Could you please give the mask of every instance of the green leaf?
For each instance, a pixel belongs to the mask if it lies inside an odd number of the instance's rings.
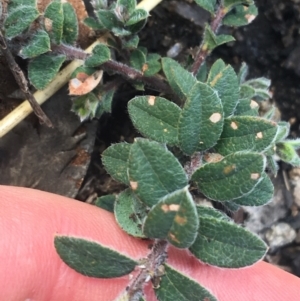
[[[86,276],[100,278],[113,278],[122,276],[128,274],[133,271],[138,262],[118,252],[95,242],[84,239],[66,236],[55,236],[54,243],[56,250],[60,257],[69,267]]]
[[[239,83],[240,85],[245,82],[246,78],[248,74],[249,69],[246,63],[244,62],[243,62],[239,71],[238,76]]]
[[[126,189],[126,190],[120,193],[115,203],[114,212],[116,220],[120,227],[129,234],[136,237],[141,237],[139,238],[145,237],[142,231],[142,222],[147,214],[147,207],[137,199],[133,193],[130,189]]]
[[[223,155],[227,155],[234,152],[241,151],[251,151],[262,152],[268,149],[273,141],[274,141],[277,133],[277,127],[276,123],[259,117],[245,116],[235,116],[224,119],[224,124],[223,131],[219,140],[215,148],[217,152]]]
[[[78,35],[78,23],[76,13],[73,7],[70,3],[66,2],[67,3],[63,3],[63,13],[64,17],[63,28],[63,32],[62,37],[63,41],[67,43],[68,44],[73,44],[76,42]]]
[[[111,146],[106,149],[102,154],[102,162],[107,172],[116,180],[122,183],[129,185],[128,174],[127,176],[128,165],[129,151],[130,153],[131,144],[123,143],[119,143]]]
[[[54,56],[50,54],[42,54],[29,62],[28,70],[28,74],[30,82],[32,83],[34,87],[40,90],[45,88],[54,78],[57,74],[59,70],[66,58],[66,55],[58,55]]]
[[[34,7],[36,7],[36,0],[10,0],[8,5],[8,9],[9,11],[12,10],[17,7],[21,5],[29,6]]]
[[[217,299],[197,282],[176,270],[171,268],[169,265],[165,265],[165,275],[161,279],[159,288],[154,291],[159,301],[201,301],[199,300],[208,301],[217,301]]]
[[[244,84],[243,83],[240,87],[240,90],[239,101],[248,100],[252,100],[253,97],[254,99],[255,93],[255,89],[252,87],[248,85]]]
[[[135,49],[131,54],[130,59],[130,65],[134,68],[140,71],[142,71],[144,66],[146,63],[146,54],[143,50],[142,48],[137,48],[139,49]]]
[[[207,50],[209,53],[215,48],[225,43],[230,42],[235,40],[232,36],[228,35],[218,35],[218,36],[214,33],[209,25],[206,25],[204,33],[203,44],[203,49]]]
[[[206,84],[198,82],[191,90],[182,110],[179,122],[179,127],[178,131],[180,147],[184,153],[191,155],[195,152],[205,150],[215,145],[221,134],[224,120],[222,104],[216,92]]]
[[[101,96],[101,104],[104,111],[104,112],[111,113],[112,111],[113,98],[115,91],[115,89],[112,89],[106,92],[107,93],[102,93]]]
[[[143,29],[147,22],[147,19],[145,19],[135,24],[128,26],[126,26],[126,28],[130,33],[131,34],[136,34]]]
[[[215,11],[216,4],[216,0],[195,0],[195,1],[199,6],[213,14]]]
[[[86,94],[85,94],[74,99],[71,110],[79,116],[81,121],[91,118],[91,119],[95,117],[97,109],[99,105],[99,100],[95,94],[91,92]]]
[[[247,25],[253,21],[258,14],[257,6],[253,5],[248,6],[240,5],[239,5],[234,8],[223,18],[222,23],[223,24],[229,26],[235,26],[235,27]]]
[[[119,6],[123,7],[121,8],[126,11],[126,14],[131,15],[134,11],[136,7],[137,3],[136,0],[118,0],[117,3],[117,7]]]
[[[280,158],[281,160],[294,166],[300,166],[300,159],[295,149],[291,143],[287,142],[281,142],[276,144],[276,153]]]
[[[123,41],[123,47],[129,49],[135,49],[137,48],[139,43],[139,39],[138,35],[133,35],[133,36],[128,39],[129,40]]]
[[[101,30],[105,29],[105,26],[97,20],[95,18],[91,17],[88,17],[84,19],[83,23],[87,26],[95,30]]]
[[[198,231],[198,235],[194,244],[190,247],[190,251],[199,259],[203,262],[215,266],[229,268],[238,268],[251,265],[263,258],[267,250],[267,246],[260,238],[241,227],[231,222],[216,218],[210,215],[211,208],[198,206],[197,208],[200,222],[200,226]]]
[[[206,62],[204,62],[199,69],[199,70],[196,76],[197,80],[201,82],[206,82],[208,74],[207,66]]]
[[[47,52],[51,50],[50,43],[50,39],[48,33],[43,30],[38,30],[31,40],[30,40],[28,44],[22,48],[19,54],[22,58],[26,59],[27,58],[32,58]]]
[[[236,108],[235,109],[234,115],[239,116],[258,116],[259,114],[258,109],[259,111],[259,106],[256,101],[245,99],[241,100],[240,100]]]
[[[223,0],[223,5],[225,9],[229,10],[233,7],[239,5],[244,5],[245,7],[249,7],[247,6],[254,4],[253,0]]]
[[[232,154],[225,157],[220,161],[215,163],[208,163],[199,168],[192,176],[192,180],[196,182],[201,192],[210,199],[218,201],[229,201],[238,198],[251,192],[262,179],[262,174],[265,168],[265,157],[257,153],[245,152],[240,152]]]
[[[97,44],[93,50],[93,54],[85,60],[85,66],[90,67],[96,67],[110,60],[111,58],[110,50],[107,46],[103,44],[99,44],[98,46]]]
[[[159,142],[171,144],[178,144],[178,122],[181,110],[177,105],[164,98],[160,97],[150,96],[140,96],[132,99],[128,104],[128,109],[129,115],[134,125],[140,133],[147,137]]]
[[[254,94],[250,97],[253,97],[258,100],[262,101],[270,98],[269,90],[270,84],[271,83],[270,80],[263,77],[262,78],[258,78],[246,81],[243,85],[243,86],[246,85],[248,90],[250,86],[254,91],[252,93]],[[250,94],[250,91],[248,91],[246,92]]]
[[[145,19],[149,16],[149,14],[146,10],[142,9],[136,9],[130,16],[129,20],[124,24],[127,26],[133,25]]]
[[[150,238],[166,239],[173,245],[178,248],[187,248],[192,245],[196,238],[199,225],[196,207],[192,197],[188,190],[188,185],[184,188],[176,191],[167,195],[158,202],[150,211],[144,222],[143,231],[146,236]]]
[[[145,69],[143,73],[144,73],[145,76],[152,76],[159,72],[161,69],[161,64],[160,59],[161,57],[157,54],[148,54],[147,57],[147,62],[144,69]]]
[[[50,34],[50,37],[54,40],[56,44],[60,44],[62,39],[64,20],[63,6],[61,2],[62,1],[53,1],[47,6],[44,13],[45,21],[45,27],[46,31]],[[47,19],[51,19],[50,23]]]
[[[114,204],[116,200],[116,196],[111,194],[103,196],[97,198],[97,200],[95,202],[95,206],[96,206],[105,210],[113,213],[114,211]]]
[[[130,185],[132,189],[144,203],[150,206],[154,205],[164,196],[187,185],[187,177],[185,172],[181,165],[174,155],[163,146],[156,142],[147,140],[147,139],[136,138],[136,139],[130,150],[129,161],[129,172]]]
[[[280,142],[286,138],[289,134],[290,130],[290,123],[288,122],[281,121],[277,123],[278,130],[276,136],[275,142]]]
[[[248,194],[247,195],[240,198],[234,199],[234,203],[239,205],[246,206],[260,206],[264,205],[269,202],[272,198],[274,193],[274,187],[269,177],[266,173],[262,173],[262,179],[257,185],[254,190],[253,190]]]
[[[170,58],[162,58],[162,67],[168,81],[170,85],[173,90],[179,97],[184,98],[190,93],[192,87],[197,83],[197,79],[189,72],[182,67],[179,63],[174,60]]]
[[[226,66],[224,62],[220,59],[213,64],[209,73],[207,83],[214,89],[218,92],[218,95],[222,102],[224,113],[226,117],[232,114],[238,102],[239,96],[239,85],[237,76],[234,70],[230,65]]]
[[[96,11],[96,16],[98,19],[101,25],[106,28],[106,29],[111,30],[115,27],[121,27],[122,25],[122,24],[118,19],[116,15],[113,10],[101,9],[100,9]]]
[[[34,6],[19,4],[18,2],[18,5],[10,9],[9,8],[8,14],[6,18],[4,23],[5,31],[5,37],[9,39],[13,38],[20,34],[29,27],[34,20],[39,16],[39,13],[36,7]]]

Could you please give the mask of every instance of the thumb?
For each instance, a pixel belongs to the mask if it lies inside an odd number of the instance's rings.
[[[108,301],[113,300],[122,292],[129,282],[129,276],[110,279],[99,279],[83,276],[65,265],[57,254],[54,245],[54,236],[57,234],[75,236],[93,240],[133,258],[138,259],[146,256],[149,251],[147,242],[130,237],[120,229],[116,223],[112,214],[98,208],[63,197],[30,189],[0,186],[1,203],[0,220],[1,237],[0,246],[1,269],[0,278],[0,300],[53,301]],[[300,282],[298,278],[262,262],[251,267],[237,270],[220,269],[202,264],[192,256],[170,247],[168,262],[206,287],[221,301],[249,300],[297,300]],[[156,300],[153,292],[147,289],[147,301]]]

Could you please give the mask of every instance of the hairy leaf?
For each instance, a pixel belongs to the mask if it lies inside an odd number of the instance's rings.
[[[62,39],[64,20],[63,6],[61,2],[62,1],[54,1],[49,3],[49,4],[46,8],[44,13],[45,23],[45,27],[46,31],[50,34],[50,37],[54,40],[56,44],[60,44]]]
[[[192,197],[188,190],[188,186],[184,188],[167,195],[159,201],[156,205],[152,207],[145,220],[143,228],[143,232],[147,237],[152,238],[167,239],[170,243],[178,248],[189,248],[195,240],[199,224],[196,208]]]
[[[122,183],[129,185],[128,174],[127,175],[128,165],[128,161],[131,144],[123,143],[119,143],[111,146],[106,149],[102,154],[102,162],[107,172],[116,180]]]
[[[51,50],[50,44],[50,40],[49,36],[46,31],[42,30],[38,30],[31,40],[30,40],[28,44],[22,48],[19,54],[22,58],[26,59],[27,58],[32,58],[47,52]]]
[[[147,213],[147,208],[144,204],[139,201],[130,189],[126,189],[126,190],[120,193],[115,203],[114,212],[116,220],[119,225],[124,231],[133,236],[138,237],[145,237],[142,231],[142,222],[145,217]]]
[[[100,278],[110,278],[119,277],[130,273],[138,263],[136,261],[112,249],[105,247],[98,243],[84,239],[66,236],[55,236],[54,242],[56,250],[60,257],[69,267],[86,276]]]
[[[41,90],[45,88],[54,78],[57,74],[66,57],[65,55],[56,55],[56,56],[49,54],[42,54],[29,62],[28,70],[28,74],[30,82],[32,83],[34,87]],[[44,71],[47,70],[47,72]]]
[[[253,21],[258,14],[257,6],[253,5],[248,6],[240,5],[239,5],[233,8],[223,19],[222,22],[224,25],[231,26],[236,26],[236,27],[240,26],[247,25]]]
[[[241,151],[251,151],[262,152],[268,149],[274,140],[276,136],[277,132],[277,127],[276,123],[259,117],[245,116],[234,116],[225,119],[223,131],[219,140],[215,148],[217,152],[223,155],[227,155],[234,152]]]
[[[136,9],[130,16],[129,20],[125,23],[126,26],[130,26],[140,22],[141,21],[145,19],[149,16],[149,14],[146,10],[142,9]]]
[[[206,84],[198,82],[191,90],[181,112],[181,115],[179,119],[179,125],[178,134],[180,147],[184,153],[191,155],[195,152],[205,150],[215,145],[221,134],[224,120],[222,104],[216,92]]]
[[[263,258],[267,250],[267,246],[260,238],[243,228],[237,225],[232,222],[217,218],[210,214],[210,211],[215,210],[207,207],[199,206],[197,208],[199,217],[200,225],[195,243],[190,247],[190,251],[203,262],[219,267],[234,268],[238,268],[251,265]]]
[[[96,206],[105,210],[113,213],[114,211],[114,204],[116,200],[116,196],[111,194],[107,195],[105,195],[97,198],[97,200],[95,202],[95,206]]]
[[[19,4],[15,6],[10,9],[9,8],[8,14],[6,18],[4,23],[5,31],[5,37],[9,39],[13,38],[20,34],[29,27],[32,22],[39,16],[39,12],[35,6]]]
[[[251,192],[262,179],[262,174],[265,167],[265,157],[257,153],[245,152],[236,152],[238,153],[231,154],[225,157],[221,161],[214,163],[208,163],[199,168],[192,176],[192,180],[196,182],[199,188],[204,195],[213,200],[220,201],[229,201],[243,196]]]
[[[239,96],[239,85],[237,76],[234,70],[230,65],[226,66],[223,61],[220,59],[213,64],[209,73],[207,83],[214,89],[218,92],[218,95],[222,102],[225,117],[226,117],[232,114],[238,102]]]
[[[230,35],[217,35],[214,33],[209,25],[206,25],[204,33],[203,43],[204,42],[203,48],[210,52],[215,48],[225,43],[230,42],[236,40]]]
[[[96,67],[106,62],[111,59],[110,49],[105,45],[103,44],[99,44],[98,46],[97,44],[93,50],[93,54],[85,60],[85,66],[90,67]]]
[[[199,300],[208,301],[217,301],[217,299],[197,282],[194,280],[165,264],[165,275],[161,279],[159,288],[154,291],[159,301],[192,301],[201,301]]]
[[[195,1],[199,6],[213,14],[215,10],[216,4],[216,0],[195,0]]]
[[[128,111],[133,124],[143,135],[156,141],[171,144],[178,144],[178,122],[181,110],[177,105],[164,98],[160,97],[150,96],[139,96],[131,100],[128,104]]]
[[[193,86],[197,83],[197,79],[189,72],[182,67],[179,63],[170,58],[163,58],[162,61],[162,67],[165,74],[170,85],[173,90],[179,97],[184,98],[189,94]]]
[[[234,199],[234,203],[239,205],[246,206],[260,206],[264,205],[269,202],[272,198],[274,193],[274,187],[269,177],[266,173],[262,173],[262,179],[257,185],[254,190],[253,190],[248,194],[240,198]]]
[[[70,3],[66,2],[67,3],[63,3],[63,16],[64,14],[63,29],[62,39],[65,43],[69,44],[73,44],[76,42],[78,35],[78,23],[76,13],[73,7]]]
[[[141,200],[149,206],[153,206],[164,196],[187,185],[187,177],[184,170],[179,162],[174,155],[163,146],[157,142],[146,140],[147,139],[136,138],[136,139],[130,150],[129,161],[129,175],[130,185],[132,189],[138,196]]]

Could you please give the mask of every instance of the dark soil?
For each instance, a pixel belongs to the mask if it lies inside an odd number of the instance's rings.
[[[77,198],[82,201],[110,193],[117,193],[125,187],[110,178],[102,167],[100,155],[110,144],[122,141],[132,142],[137,135],[127,115],[126,103],[137,94],[130,84],[124,84],[116,93],[112,114],[104,115],[98,122],[86,123],[83,128],[73,114],[69,112],[71,102],[65,90],[49,100],[43,108],[56,125],[57,131],[46,130],[30,117],[10,133],[0,140],[0,166],[2,173],[0,177],[0,184],[16,185],[41,189]],[[218,48],[209,59],[209,63],[218,57],[238,68],[244,60],[250,67],[250,77],[266,76],[271,79],[273,96],[271,102],[277,105],[282,119],[291,122],[291,137],[300,137],[300,112],[297,108],[300,102],[300,2],[296,0],[261,0],[256,2],[259,8],[259,16],[248,26],[237,29],[221,28],[222,31],[231,33],[236,37],[236,42]],[[276,237],[275,228],[283,223],[289,226],[282,235],[281,243],[272,246],[266,259],[300,277],[300,204],[293,189],[297,182],[300,173],[283,164],[278,176],[274,181],[276,192],[273,203],[258,210],[243,210],[235,214],[234,218],[262,236],[269,244],[268,237]],[[194,53],[196,47],[200,44],[204,23],[208,21],[209,15],[188,0],[183,1],[165,1],[154,10],[146,27],[141,33],[140,37],[142,45],[147,47],[150,52],[157,52],[164,56],[176,44],[176,49],[181,49],[176,58],[180,61],[185,61],[187,55]],[[2,116],[11,109],[6,98],[0,90],[0,112]],[[57,109],[57,98],[63,99],[64,104],[61,109]],[[297,236],[287,240],[292,232]],[[143,93],[156,93],[150,90]],[[46,177],[50,183],[47,187]]]

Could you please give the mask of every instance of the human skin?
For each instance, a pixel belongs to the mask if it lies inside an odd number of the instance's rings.
[[[119,251],[133,258],[138,259],[146,256],[149,251],[148,246],[149,242],[136,239],[129,236],[122,231],[116,223],[112,214],[94,206],[83,203],[60,196],[31,189],[0,186],[0,258],[1,262],[0,277],[0,300],[13,301],[112,301],[122,292],[129,282],[129,276],[111,279],[98,279],[81,275],[64,264],[56,252],[53,243],[55,235],[69,235],[92,240]],[[170,247],[168,263],[200,283],[207,288],[221,301],[279,301],[286,300],[295,301],[300,299],[300,279],[292,275],[266,263],[260,262],[250,267],[241,269],[221,269],[202,264],[192,256]],[[150,288],[151,284],[147,284],[146,292],[148,301],[156,300]]]

